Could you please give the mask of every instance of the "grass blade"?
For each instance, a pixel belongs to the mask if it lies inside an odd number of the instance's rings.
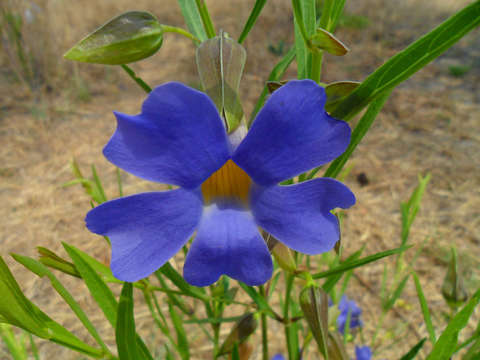
[[[412,75],[444,52],[466,34],[480,24],[480,0],[477,0],[458,12],[434,29],[391,58],[363,81],[361,85],[348,96],[335,110],[332,114],[333,117],[346,120],[350,119],[372,101],[386,91],[390,90]]]
[[[241,45],[246,38],[248,34],[255,24],[263,8],[267,1],[268,0],[256,0],[254,7],[251,12],[242,32],[238,40],[238,41]]]
[[[430,341],[435,345],[436,340],[435,329],[434,329],[430,313],[427,302],[418,277],[416,273],[413,273],[413,276],[416,288],[417,294],[420,304],[423,315],[427,330],[429,334]]]
[[[179,5],[183,16],[189,30],[195,36],[202,41],[206,41],[207,37],[201,18],[196,5],[195,0],[178,0]]]
[[[427,339],[425,338],[424,338],[421,340],[415,345],[410,349],[410,351],[403,356],[402,356],[400,360],[413,360],[421,349]]]
[[[115,329],[117,348],[118,350],[119,360],[137,360],[138,358],[136,344],[136,340],[135,323],[133,309],[134,311],[133,294],[133,287],[131,283],[125,282],[123,286],[118,307],[116,330]]]
[[[338,274],[367,264],[381,259],[385,257],[389,256],[403,252],[412,246],[408,246],[406,247],[401,247],[377,253],[354,261],[349,262],[345,262],[336,267],[332,269],[315,274],[312,275],[312,278],[315,279],[323,278]]]
[[[473,312],[480,301],[480,290],[478,290],[472,297],[468,303],[461,309],[449,323],[433,347],[431,352],[426,359],[427,360],[449,359],[455,352],[457,345],[459,332],[466,326]]]

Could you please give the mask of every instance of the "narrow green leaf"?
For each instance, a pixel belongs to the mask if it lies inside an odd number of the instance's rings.
[[[92,164],[91,168],[94,181],[95,185],[96,193],[98,194],[97,199],[93,199],[99,204],[104,202],[108,200],[104,191],[103,186],[99,177],[96,170],[95,166]]]
[[[265,312],[269,316],[278,320],[282,318],[279,315],[275,313],[268,303],[265,298],[264,298],[252,287],[245,284],[241,282],[238,282],[240,286],[250,297],[257,305],[259,309],[260,310]]]
[[[342,273],[351,269],[356,268],[381,259],[385,257],[389,256],[403,252],[412,246],[408,246],[406,247],[402,247],[381,252],[359,259],[354,261],[341,263],[340,265],[332,269],[312,275],[312,278],[316,279],[328,277],[337,274]]]
[[[62,258],[49,249],[42,247],[37,247],[37,250],[40,256],[39,261],[46,266],[56,269],[62,272],[75,277],[79,278],[81,277],[74,265],[74,264]]]
[[[369,106],[367,110],[360,120],[352,133],[350,143],[346,151],[331,163],[324,175],[326,177],[331,177],[335,178],[342,170],[345,164],[367,132],[386,102],[391,92],[386,92]],[[309,174],[309,178],[311,178]]]
[[[480,339],[477,335],[477,339],[471,346],[465,354],[462,359],[463,360],[478,360],[480,357]]]
[[[52,341],[79,352],[83,353],[95,358],[99,358],[104,356],[103,351],[92,347],[86,344],[72,334],[62,326],[53,320],[44,313],[35,305],[25,297],[18,284],[4,261],[0,256],[0,292],[2,295],[0,298],[0,316],[2,321],[21,328],[41,338]]]
[[[68,291],[58,280],[50,270],[40,262],[36,261],[36,260],[22,255],[12,254],[12,256],[15,260],[40,277],[47,277],[50,281],[53,287],[69,306],[88,331],[107,354],[109,351],[107,347],[101,338],[96,329],[90,321],[79,305]]]
[[[202,21],[196,5],[195,0],[178,0],[179,5],[183,16],[187,26],[190,32],[203,42],[208,38],[202,23]]]
[[[154,54],[161,47],[163,40],[163,33],[162,26],[154,16],[147,12],[131,11],[122,14],[112,19],[90,34],[83,39],[67,52],[64,56],[66,59],[84,62],[114,65],[119,65],[134,62],[148,57]]]
[[[213,318],[193,319],[189,319],[184,321],[184,323],[199,324],[209,323],[214,324],[226,323],[231,322],[235,322],[242,318],[242,316],[234,316],[236,317],[217,318]]]
[[[246,38],[248,34],[253,27],[257,20],[263,8],[267,1],[268,0],[256,0],[254,7],[252,10],[246,23],[238,40],[238,43],[242,44]]]
[[[437,57],[450,47],[466,34],[480,24],[480,0],[477,0],[467,6],[448,19],[436,28],[413,43],[404,50],[391,58],[383,65],[365,79],[360,86],[347,97],[335,110],[332,114],[333,117],[345,120],[349,120],[373,100],[380,96],[385,92],[391,90],[400,83],[408,78]]]
[[[402,356],[400,360],[413,360],[416,356],[423,346],[427,338],[423,338],[415,345],[403,356]]]
[[[233,346],[232,352],[231,355],[231,360],[240,360],[240,357],[238,345],[236,342]]]
[[[343,10],[345,4],[345,0],[325,0],[320,20],[320,27],[328,31],[333,33],[338,23],[338,21]]]
[[[390,310],[394,305],[396,301],[400,296],[401,295],[410,275],[411,274],[407,274],[398,285],[391,297],[388,300],[385,304],[384,308],[386,312],[387,311]]]
[[[341,272],[334,275],[328,277],[324,284],[323,283],[322,288],[325,292],[329,293],[340,280],[345,272]],[[363,248],[350,255],[343,263],[345,264],[356,260],[360,257],[360,256],[363,251]]]
[[[248,127],[250,127],[255,117],[262,107],[269,92],[268,87],[268,82],[277,81],[281,78],[295,57],[296,51],[295,46],[288,51],[285,55],[275,66],[272,70],[268,77],[267,82],[256,104],[249,121]]]
[[[169,309],[170,317],[174,326],[177,338],[177,344],[180,355],[183,360],[187,360],[190,358],[189,347],[188,339],[183,325],[183,320],[173,306],[169,303]]]
[[[472,297],[468,303],[459,311],[449,323],[446,328],[440,336],[437,342],[435,343],[431,352],[426,359],[427,360],[449,359],[454,353],[457,346],[459,332],[467,325],[471,315],[480,301],[480,290],[478,290]]]
[[[70,245],[63,243],[65,249],[73,261],[78,271],[81,275],[85,283],[91,294],[103,312],[110,324],[115,328],[117,315],[117,302],[112,292],[101,277],[97,273],[94,269],[85,259],[81,251]]]
[[[311,78],[312,60],[312,54],[309,48],[309,38],[315,33],[316,25],[316,4],[315,0],[292,0],[292,5],[294,12],[295,36],[295,42],[297,65],[298,79]]]
[[[117,321],[115,333],[118,352],[119,360],[136,360],[138,359],[136,343],[136,338],[134,314],[133,291],[132,283],[125,282],[122,289],[118,306]]]
[[[12,356],[13,360],[27,360],[28,356],[26,350],[22,345],[16,338],[12,330],[10,325],[0,323],[0,335],[8,349],[9,354]]]
[[[30,333],[29,332],[30,347],[32,354],[35,360],[40,360],[38,349],[33,338],[32,334]]]
[[[206,301],[209,301],[209,298],[205,294],[204,290],[201,288],[197,288],[187,283],[183,278],[172,266],[168,261],[155,273],[159,272],[162,274],[175,284],[179,289],[190,296]]]

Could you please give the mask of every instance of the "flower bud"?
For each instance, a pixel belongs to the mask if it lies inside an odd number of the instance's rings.
[[[442,294],[448,305],[452,308],[456,308],[465,302],[468,298],[468,294],[466,288],[464,284],[463,279],[458,267],[456,250],[452,247],[452,255],[448,267],[447,273],[444,280],[442,288]]]
[[[344,344],[340,336],[337,332],[329,332],[328,335],[328,359],[331,360],[349,360]]]
[[[154,16],[147,12],[131,11],[122,14],[112,19],[79,42],[64,55],[66,59],[90,63],[117,65],[131,63],[149,57],[159,50],[163,42],[163,31],[162,26]]]
[[[281,268],[289,272],[294,272],[296,269],[296,263],[291,251],[287,246],[280,242],[277,242],[275,246],[274,246],[272,250],[272,254],[275,259],[278,263]]]
[[[327,351],[328,337],[328,296],[326,292],[319,288],[313,285],[311,285],[304,288],[301,292],[299,302],[311,331],[318,345],[320,352],[325,356]]]
[[[233,349],[235,343],[240,344],[244,342],[256,329],[259,323],[253,313],[247,313],[236,323],[222,345],[217,355],[219,356],[225,354],[230,353]]]

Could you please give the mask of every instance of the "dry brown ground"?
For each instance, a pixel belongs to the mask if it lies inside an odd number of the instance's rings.
[[[51,87],[34,93],[27,92],[24,86],[13,83],[4,66],[0,78],[0,197],[1,251],[28,296],[52,317],[83,338],[86,334],[46,281],[27,273],[7,255],[12,252],[35,256],[35,246],[45,246],[63,254],[60,241],[71,243],[108,263],[109,251],[103,240],[85,230],[83,219],[90,203],[80,187],[62,188],[63,183],[72,179],[68,161],[75,157],[88,174],[90,164],[96,164],[109,197],[117,197],[114,168],[102,157],[101,150],[115,128],[112,110],[136,113],[144,96],[119,69],[96,66],[63,64],[60,56],[75,40],[116,13],[133,8],[127,1],[88,2],[92,7],[70,1],[62,2],[39,1],[53,16],[45,30],[45,52],[53,54],[41,62]],[[445,306],[440,291],[449,247],[455,243],[467,272],[467,283],[471,292],[479,286],[480,200],[479,69],[480,47],[478,30],[461,41],[455,48],[396,90],[352,160],[353,168],[346,180],[357,196],[357,204],[347,212],[343,235],[345,251],[349,254],[366,244],[365,254],[396,247],[400,241],[400,201],[406,200],[416,184],[417,174],[432,174],[419,215],[412,229],[410,242],[418,245],[425,241],[425,246],[414,267],[421,277],[436,325],[443,326]],[[337,35],[352,48],[350,55],[341,59],[327,57],[324,75],[325,82],[345,79],[360,80],[395,52],[454,12],[460,3],[437,0],[413,9],[414,1],[386,1],[365,0],[349,3],[349,13],[369,17],[370,25],[365,29],[343,28]],[[283,40],[289,47],[292,42],[289,0],[270,1],[245,45],[249,55],[241,90],[246,113],[250,112],[271,67],[279,59],[266,48]],[[380,334],[379,358],[397,358],[426,333],[412,282],[408,282],[400,304],[386,320],[387,331]],[[174,80],[198,84],[191,43],[169,33],[160,52],[152,58],[132,67],[152,85]],[[384,262],[357,270],[348,294],[363,305],[364,337],[368,340],[378,319],[379,309],[378,295]],[[222,2],[207,1],[215,23],[235,37],[239,34],[253,1],[231,0]],[[136,0],[135,9],[147,9],[157,15],[162,23],[183,26],[175,0],[159,1]],[[112,341],[114,336],[80,282],[68,280],[66,284],[74,291],[79,302],[86,307],[107,340]],[[41,343],[42,358],[79,359],[72,352],[60,352],[57,346]],[[124,174],[125,193],[132,194],[144,189],[152,189],[153,185]],[[472,64],[472,68],[462,79],[449,76],[448,67],[453,64]],[[273,324],[271,328],[273,351],[285,351],[280,328]],[[152,324],[145,308],[137,308],[140,330],[147,335]],[[390,347],[391,336],[409,324],[410,329],[400,343]],[[208,358],[209,347],[199,345],[195,350],[198,358]],[[368,185],[360,186],[355,179],[362,172],[370,179]],[[146,339],[151,346],[161,343],[161,337],[148,335]],[[285,78],[291,78],[295,75],[293,65]],[[90,95],[90,101],[77,100]]]

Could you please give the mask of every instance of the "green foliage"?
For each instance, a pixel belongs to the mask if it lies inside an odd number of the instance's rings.
[[[471,70],[472,66],[470,65],[452,65],[448,67],[448,68],[450,75],[454,76],[455,77],[462,77],[465,75]]]

